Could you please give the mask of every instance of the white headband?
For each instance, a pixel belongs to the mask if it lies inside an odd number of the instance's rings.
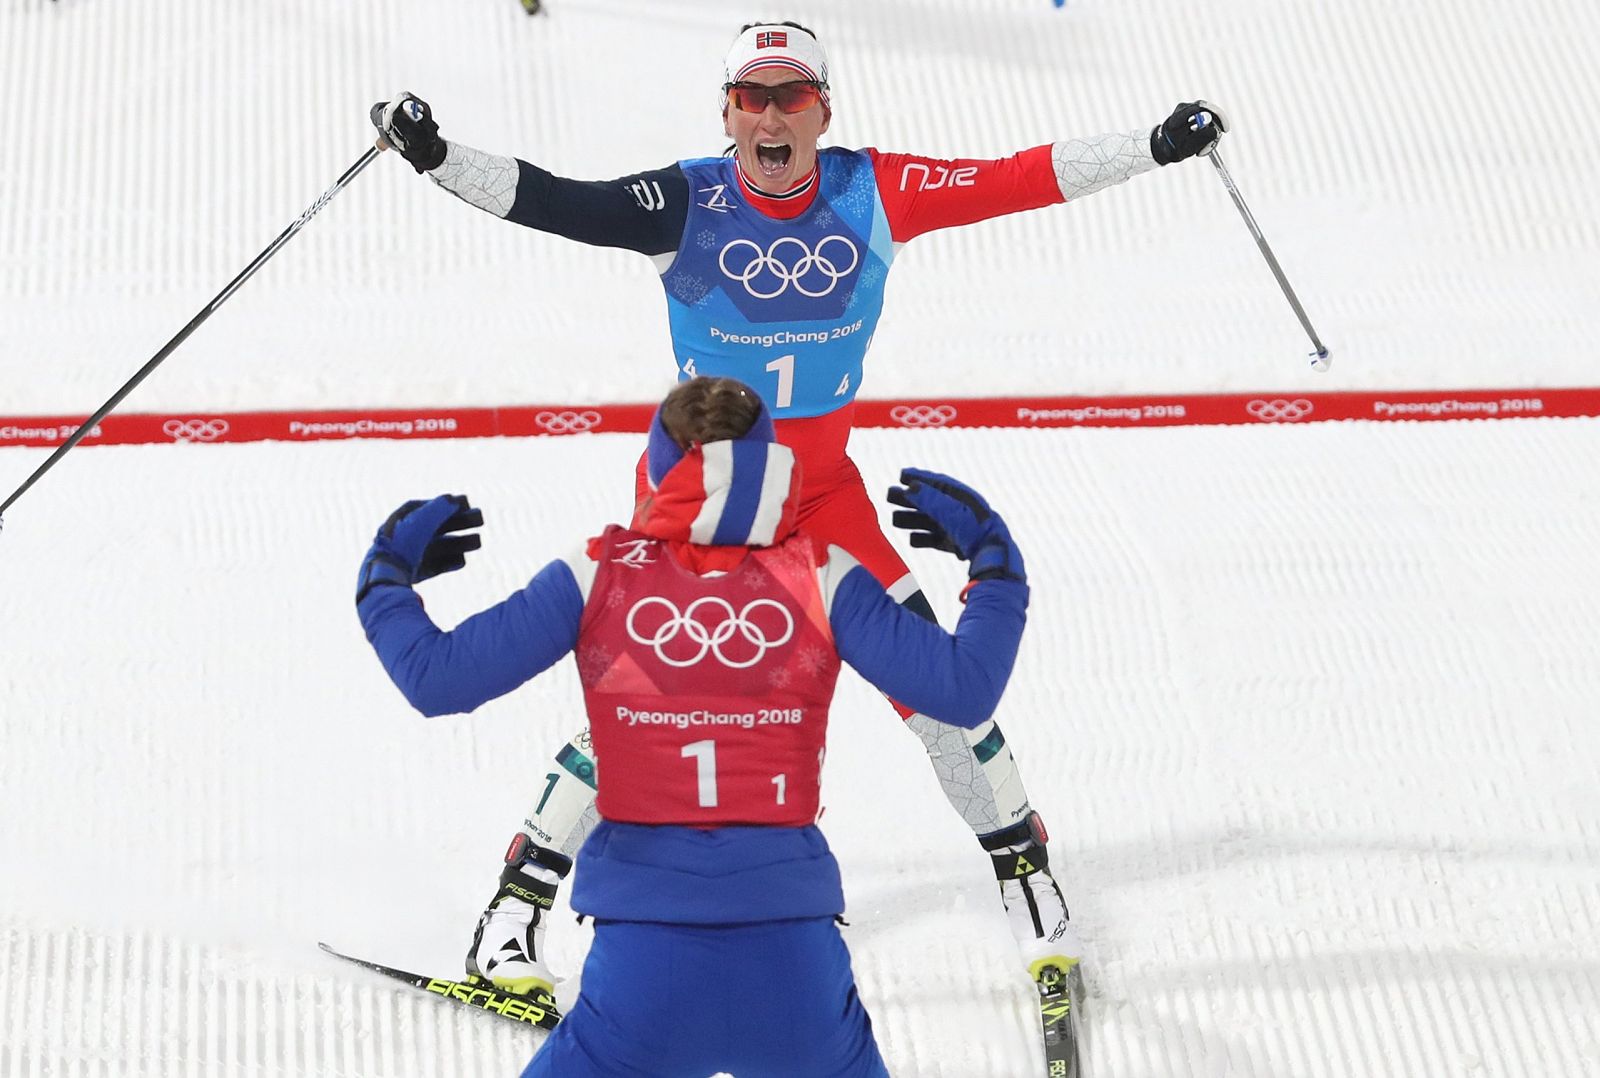
[[[825,107],[829,107],[828,92],[829,67],[827,57],[819,41],[808,32],[779,24],[757,24],[740,33],[730,48],[725,59],[725,85],[743,81],[754,71],[771,67],[783,68],[793,72],[797,80],[819,83],[823,90],[822,100]]]

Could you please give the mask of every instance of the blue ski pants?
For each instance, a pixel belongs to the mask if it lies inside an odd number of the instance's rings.
[[[523,1071],[522,1078],[703,1078],[726,1071],[738,1078],[889,1078],[872,1033],[870,1019],[858,998],[846,946],[831,917],[771,922],[707,926],[615,921],[599,921],[583,973],[579,999]]]

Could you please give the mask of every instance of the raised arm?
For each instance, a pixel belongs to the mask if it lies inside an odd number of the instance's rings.
[[[997,160],[963,159],[947,160],[869,150],[894,242],[903,243],[922,233],[1081,198],[1166,164],[1208,152],[1227,127],[1224,115],[1214,106],[1202,101],[1180,104],[1168,118],[1154,127],[1053,142]]]
[[[654,257],[676,251],[682,236],[690,195],[686,178],[678,165],[603,181],[582,181],[560,177],[520,159],[485,152],[441,138],[429,105],[407,92],[372,108],[372,120],[384,137],[418,172],[467,203],[509,221],[591,245],[629,249]]]
[[[953,634],[891,599],[879,583],[841,549],[832,546],[821,576],[830,622],[841,657],[877,688],[899,702],[941,722],[972,728],[991,717],[1009,680],[1025,623],[1029,594],[1023,560],[1004,523],[970,487],[936,473],[908,469],[900,476],[905,486],[891,490],[891,500],[907,509],[894,515],[895,525],[912,530],[911,544],[947,550],[969,562],[969,585],[964,594],[965,606]]]
[[[426,612],[412,585],[432,576],[462,567],[466,551],[477,548],[478,536],[456,534],[481,524],[481,515],[460,496],[443,495],[428,502],[407,502],[383,524],[363,561],[358,580],[357,609],[364,630],[387,673],[415,709],[428,716],[470,712],[482,704],[507,693],[547,669],[575,647],[584,600],[579,575],[589,576],[584,566],[567,561],[551,561],[522,589],[446,632],[440,629]]]

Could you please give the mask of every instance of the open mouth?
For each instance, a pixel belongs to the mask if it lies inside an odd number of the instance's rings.
[[[763,142],[757,144],[757,160],[763,175],[773,175],[782,171],[789,164],[793,150],[788,144]]]

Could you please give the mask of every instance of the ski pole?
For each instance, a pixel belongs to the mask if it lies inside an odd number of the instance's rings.
[[[76,445],[199,327],[270,258],[388,145],[380,140],[372,146],[238,275],[102,405],[15,490],[0,505],[0,527],[3,527],[3,513]]]
[[[1329,349],[1322,343],[1266,240],[1239,192],[1229,172],[1216,149],[1212,149],[1208,156],[1240,212],[1285,296],[1316,350],[1312,355],[1311,366],[1318,371],[1327,371],[1331,365]]]

